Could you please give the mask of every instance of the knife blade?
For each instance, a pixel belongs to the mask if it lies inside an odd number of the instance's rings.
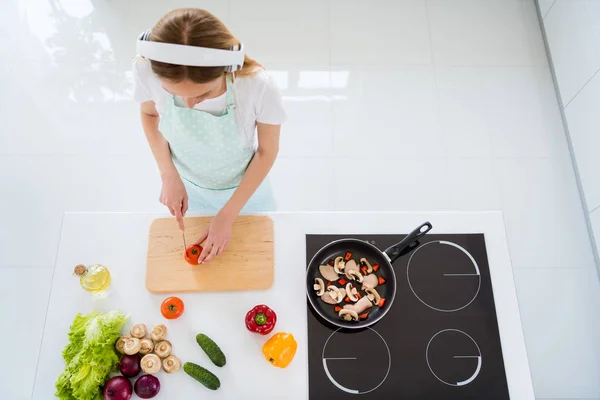
[[[182,231],[182,235],[184,247],[184,254],[187,248],[185,237],[185,233],[183,232]]]

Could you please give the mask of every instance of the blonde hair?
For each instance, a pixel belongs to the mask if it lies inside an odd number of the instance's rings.
[[[235,46],[241,44],[218,18],[205,10],[193,8],[184,8],[171,11],[163,16],[152,29],[150,37],[151,41],[203,47],[218,49],[230,50]],[[171,64],[150,60],[153,72],[160,77],[176,83],[187,80],[197,83],[205,83],[215,80],[225,73],[224,67],[196,67]],[[247,55],[242,68],[235,72],[236,76],[252,76],[264,67]]]

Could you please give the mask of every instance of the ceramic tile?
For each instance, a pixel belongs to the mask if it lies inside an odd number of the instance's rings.
[[[589,237],[572,167],[568,162],[558,162],[551,160],[514,159],[496,160],[496,172],[498,177],[508,241],[513,267],[567,267],[586,266],[590,267],[594,265]]]
[[[335,155],[339,157],[357,157],[414,158],[432,158],[441,157],[444,152],[443,138],[437,104],[435,77],[432,67],[349,66],[334,66],[332,73],[339,71],[349,71],[348,85],[339,97],[335,97],[333,102],[334,122]]]
[[[492,152],[495,157],[545,158],[552,157],[564,157],[567,147],[563,124],[560,115],[558,102],[552,86],[552,79],[548,67],[500,67],[487,69],[488,75],[484,82],[483,90],[485,113],[491,134]]]
[[[236,36],[243,41],[249,55],[268,66],[272,63],[284,60],[289,62],[320,63],[329,63],[329,35],[328,2],[317,0],[311,0],[300,2],[282,2],[274,0],[259,0],[250,2],[242,0],[231,0],[231,29]]]
[[[540,65],[545,62],[545,58],[539,47],[539,37],[531,36],[536,23],[533,13],[525,13],[523,4],[514,0],[503,1],[459,0],[452,1],[440,0],[427,0],[431,33],[434,62],[439,65],[522,65]]]
[[[584,7],[587,15],[587,20],[590,24],[593,35],[595,45],[597,54],[600,54],[600,3],[596,0],[583,0]]]
[[[491,159],[451,159],[447,161],[447,176],[448,194],[445,200],[447,209],[459,211],[467,210],[474,211],[493,211],[502,209],[502,205],[494,163]]]
[[[597,154],[600,149],[600,116],[597,111],[600,107],[600,75],[598,73],[568,106],[565,111],[568,125],[570,138],[572,143],[579,174],[588,209],[592,210],[600,206],[600,159]]]
[[[447,179],[447,163],[443,160],[426,160],[416,159],[404,160],[366,157],[335,158],[335,183],[333,194],[337,210],[346,211],[437,211],[449,209]]]
[[[600,373],[600,346],[597,339],[600,333],[598,329],[600,325],[597,311],[600,306],[600,286],[596,270],[587,268],[563,269],[547,268],[515,269],[515,280],[536,397],[545,398],[553,397],[564,398],[596,398],[600,396],[600,381],[596,378]]]
[[[331,0],[331,59],[333,64],[407,64],[430,65],[432,61],[426,6],[425,1],[415,0],[390,1],[378,0],[368,2],[368,13],[365,9],[366,2],[359,0]]]
[[[0,342],[5,344],[3,348],[3,356],[6,362],[0,363],[0,384],[3,398],[14,400],[25,400],[31,398],[39,353],[44,327],[45,318],[52,278],[52,268],[11,267],[2,269],[3,278],[0,282],[0,301],[6,305],[12,304],[13,306],[1,307],[0,313],[3,329],[0,329]]]
[[[583,1],[557,0],[553,7],[544,20],[544,24],[558,83],[563,104],[568,104],[576,94],[600,67],[600,55],[595,44],[593,33]]]
[[[540,8],[540,12],[543,18],[545,18],[548,13],[551,9],[556,1],[557,0],[538,0],[539,8]]]
[[[448,154],[457,157],[486,158],[492,156],[491,130],[486,119],[487,108],[484,99],[483,91],[485,80],[489,76],[487,68],[462,67],[438,67],[436,71],[437,86],[442,127],[445,146]]]
[[[3,208],[12,211],[1,214],[0,226],[12,228],[0,230],[0,266],[14,266],[31,265],[36,266],[53,265],[63,212],[68,211],[165,211],[158,201],[160,190],[160,179],[152,157],[138,158],[122,156],[88,158],[81,156],[66,157],[54,156],[30,156],[0,157],[0,192],[11,195],[2,199]],[[28,254],[31,244],[35,242],[37,255],[34,259],[25,259],[23,255]]]
[[[331,192],[334,186],[333,170],[334,160],[330,158],[295,158],[279,157],[270,174],[271,181],[278,211],[327,211],[336,209]]]

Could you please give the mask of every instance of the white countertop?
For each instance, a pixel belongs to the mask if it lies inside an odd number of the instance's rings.
[[[115,309],[130,315],[130,323],[144,323],[149,326],[164,322],[169,328],[168,339],[173,343],[174,351],[182,360],[200,364],[215,373],[221,379],[221,389],[211,392],[182,372],[171,375],[160,372],[161,391],[155,399],[192,399],[205,395],[217,399],[232,399],[238,396],[248,399],[308,399],[307,321],[304,276],[306,266],[305,253],[305,233],[350,234],[406,234],[427,219],[433,224],[432,233],[484,233],[485,237],[506,371],[511,399],[528,400],[534,397],[502,216],[499,212],[481,213],[279,213],[269,214],[275,222],[275,284],[268,291],[180,294],[186,305],[184,316],[174,321],[165,321],[159,310],[160,304],[166,296],[150,294],[145,288],[145,268],[149,226],[153,219],[166,216],[162,214],[115,213],[68,213],[64,217],[36,377],[33,398],[43,400],[53,398],[55,381],[65,366],[60,352],[67,343],[67,333],[75,315],[96,309],[107,311]],[[262,356],[261,347],[268,337],[248,332],[244,324],[245,313],[255,305],[265,303],[276,311],[278,319],[275,331],[292,332],[298,342],[298,351],[292,364],[286,369],[273,368]],[[83,291],[72,274],[73,268],[78,263],[101,263],[109,267],[113,279],[111,290],[104,298],[96,297]],[[220,345],[227,357],[227,365],[222,368],[215,367],[195,342],[195,335],[200,332],[206,333]]]

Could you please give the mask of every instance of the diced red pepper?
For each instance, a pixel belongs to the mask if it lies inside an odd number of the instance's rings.
[[[367,267],[365,266],[363,266],[360,268],[363,274],[363,275],[367,275]]]
[[[331,258],[328,262],[328,263],[330,266],[334,266],[334,260],[332,259]]]
[[[332,285],[331,281],[330,283],[329,281],[327,284],[328,287]]]
[[[351,300],[347,295],[346,298],[343,300],[347,303],[350,303],[351,301]]]
[[[346,262],[350,260],[352,256],[352,253],[350,252],[346,252],[344,259],[345,262],[346,260]]]
[[[340,306],[335,306],[334,309],[335,312],[338,313],[342,310],[342,307]]]
[[[358,299],[362,299],[360,298],[362,297],[360,293],[357,293],[356,296]]]
[[[379,308],[383,307],[384,303],[385,305],[386,300],[385,298],[381,298],[379,302],[377,303],[378,307],[381,307]]]
[[[379,276],[378,279],[378,284],[381,285],[382,285],[386,283],[386,281],[383,277]]]
[[[379,264],[376,264],[372,266],[373,270],[373,271],[377,272],[379,270],[380,266]]]
[[[359,318],[363,320],[367,318],[369,313],[367,312],[364,313],[359,315]]]
[[[348,281],[346,279],[342,278],[341,277],[338,281],[339,284],[343,286],[345,286]]]

